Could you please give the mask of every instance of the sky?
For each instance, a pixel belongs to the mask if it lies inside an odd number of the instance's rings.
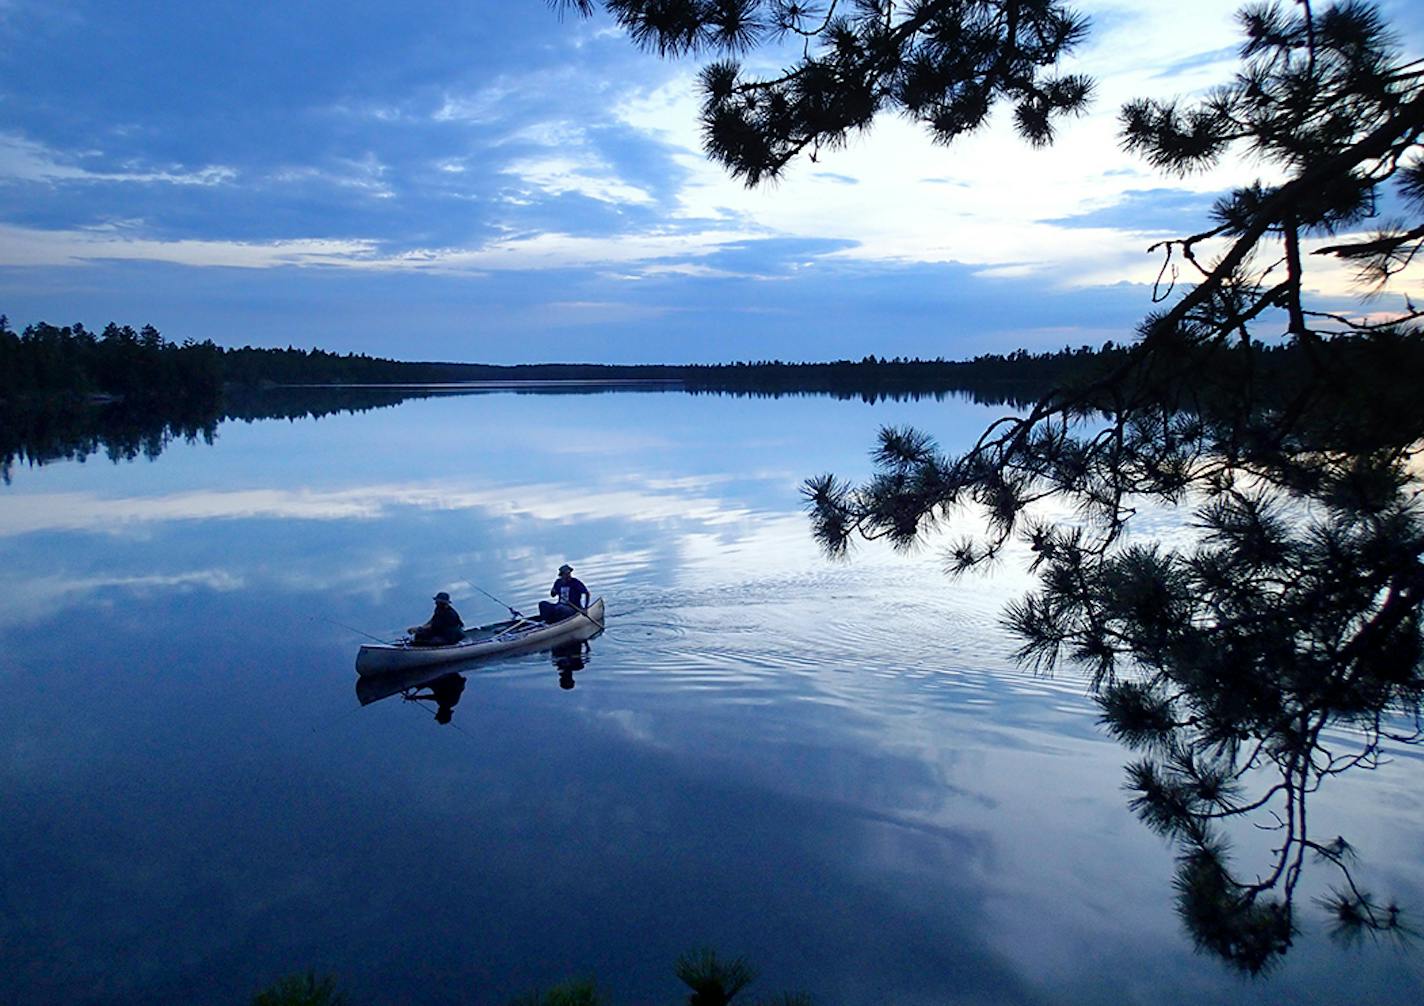
[[[845,149],[795,163],[778,182],[750,191],[700,152],[695,59],[665,60],[639,49],[607,18],[560,17],[542,0],[0,0],[0,309],[17,329],[30,322],[154,325],[169,339],[360,352],[400,359],[487,362],[696,362],[894,357],[947,358],[1126,341],[1147,311],[1161,260],[1148,245],[1201,230],[1213,199],[1263,170],[1237,161],[1189,178],[1162,175],[1117,146],[1116,113],[1130,97],[1192,97],[1234,72],[1236,1],[1099,0],[1078,6],[1094,23],[1090,38],[1063,68],[1091,73],[1099,82],[1091,114],[1062,123],[1053,147],[1030,150],[999,115],[984,131],[942,147],[907,119],[886,114]],[[1424,53],[1424,4],[1381,2],[1409,55]],[[1344,277],[1323,271],[1318,281],[1332,298],[1347,293]],[[1387,295],[1368,309],[1395,307]]]

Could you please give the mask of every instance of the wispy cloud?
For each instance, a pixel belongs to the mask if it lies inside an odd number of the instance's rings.
[[[358,158],[338,158],[332,167],[301,166],[280,168],[270,176],[270,180],[279,184],[302,183],[315,183],[358,191],[374,198],[388,199],[396,195],[390,180],[391,170],[371,151]]]
[[[652,203],[653,199],[647,192],[618,178],[606,165],[595,158],[576,159],[568,156],[520,158],[508,164],[501,171],[518,180],[522,193],[534,191],[546,196],[559,196],[572,193],[605,203],[617,205],[643,205]]]
[[[1154,74],[1154,78],[1160,80],[1177,80],[1187,73],[1207,68],[1223,69],[1234,64],[1239,57],[1239,46],[1224,46],[1204,52],[1195,53],[1170,63]]]
[[[293,266],[352,266],[372,258],[376,245],[369,241],[316,240],[253,242],[186,240],[158,240],[126,235],[121,227],[56,231],[0,225],[0,266],[32,267],[43,266],[75,266],[101,260],[168,262],[197,267],[219,267],[257,269]]]
[[[157,184],[187,186],[215,186],[233,183],[239,174],[231,167],[209,165],[193,169],[173,165],[161,168],[132,165],[120,170],[91,170],[74,163],[74,155],[66,158],[42,144],[11,133],[0,133],[0,184],[21,182],[60,183],[108,183]],[[82,159],[93,159],[95,152],[81,152]]]
[[[440,123],[454,123],[481,124],[498,122],[505,116],[502,106],[511,93],[507,88],[500,86],[491,86],[469,94],[446,94],[438,108],[430,115],[433,120]]]

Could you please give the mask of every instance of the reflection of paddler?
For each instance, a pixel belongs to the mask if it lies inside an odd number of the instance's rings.
[[[452,720],[453,708],[459,701],[466,686],[466,679],[458,673],[449,673],[424,686],[428,690],[423,694],[419,687],[405,694],[405,699],[409,701],[429,700],[437,703],[435,719],[438,723],[447,724]]]
[[[564,689],[571,689],[575,687],[574,672],[585,668],[584,654],[589,648],[586,641],[561,644],[553,648],[551,652],[552,660],[559,673],[559,686]]]

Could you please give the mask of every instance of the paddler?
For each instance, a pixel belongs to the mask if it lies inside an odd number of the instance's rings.
[[[450,602],[450,596],[445,590],[434,595],[435,608],[430,619],[422,625],[410,627],[407,631],[411,633],[413,646],[425,646],[449,645],[463,641],[463,621]]]
[[[556,602],[540,601],[539,606],[541,619],[548,624],[561,621],[581,612],[587,607],[590,595],[585,585],[578,579],[572,576],[573,567],[566,563],[559,567],[558,576],[549,592],[550,596],[558,598]]]

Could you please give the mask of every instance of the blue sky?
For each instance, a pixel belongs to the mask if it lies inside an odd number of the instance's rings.
[[[1151,241],[1193,231],[1216,194],[1256,171],[1237,164],[1183,180],[1159,175],[1115,148],[1114,115],[1126,97],[1194,94],[1232,72],[1235,3],[1199,0],[1186,18],[1177,3],[1083,3],[1096,29],[1075,63],[1101,83],[1093,115],[1065,125],[1054,148],[1030,152],[1002,124],[946,149],[907,122],[886,116],[863,141],[795,167],[776,185],[748,192],[699,153],[693,61],[669,62],[639,51],[605,18],[560,20],[541,0],[342,0],[0,0],[0,310],[15,322],[153,323],[171,338],[211,338],[223,345],[312,345],[409,359],[647,361],[962,355],[1123,340],[1147,309],[1159,260],[1144,253]],[[1383,3],[1412,54],[1424,49],[1424,17],[1413,3]]]

